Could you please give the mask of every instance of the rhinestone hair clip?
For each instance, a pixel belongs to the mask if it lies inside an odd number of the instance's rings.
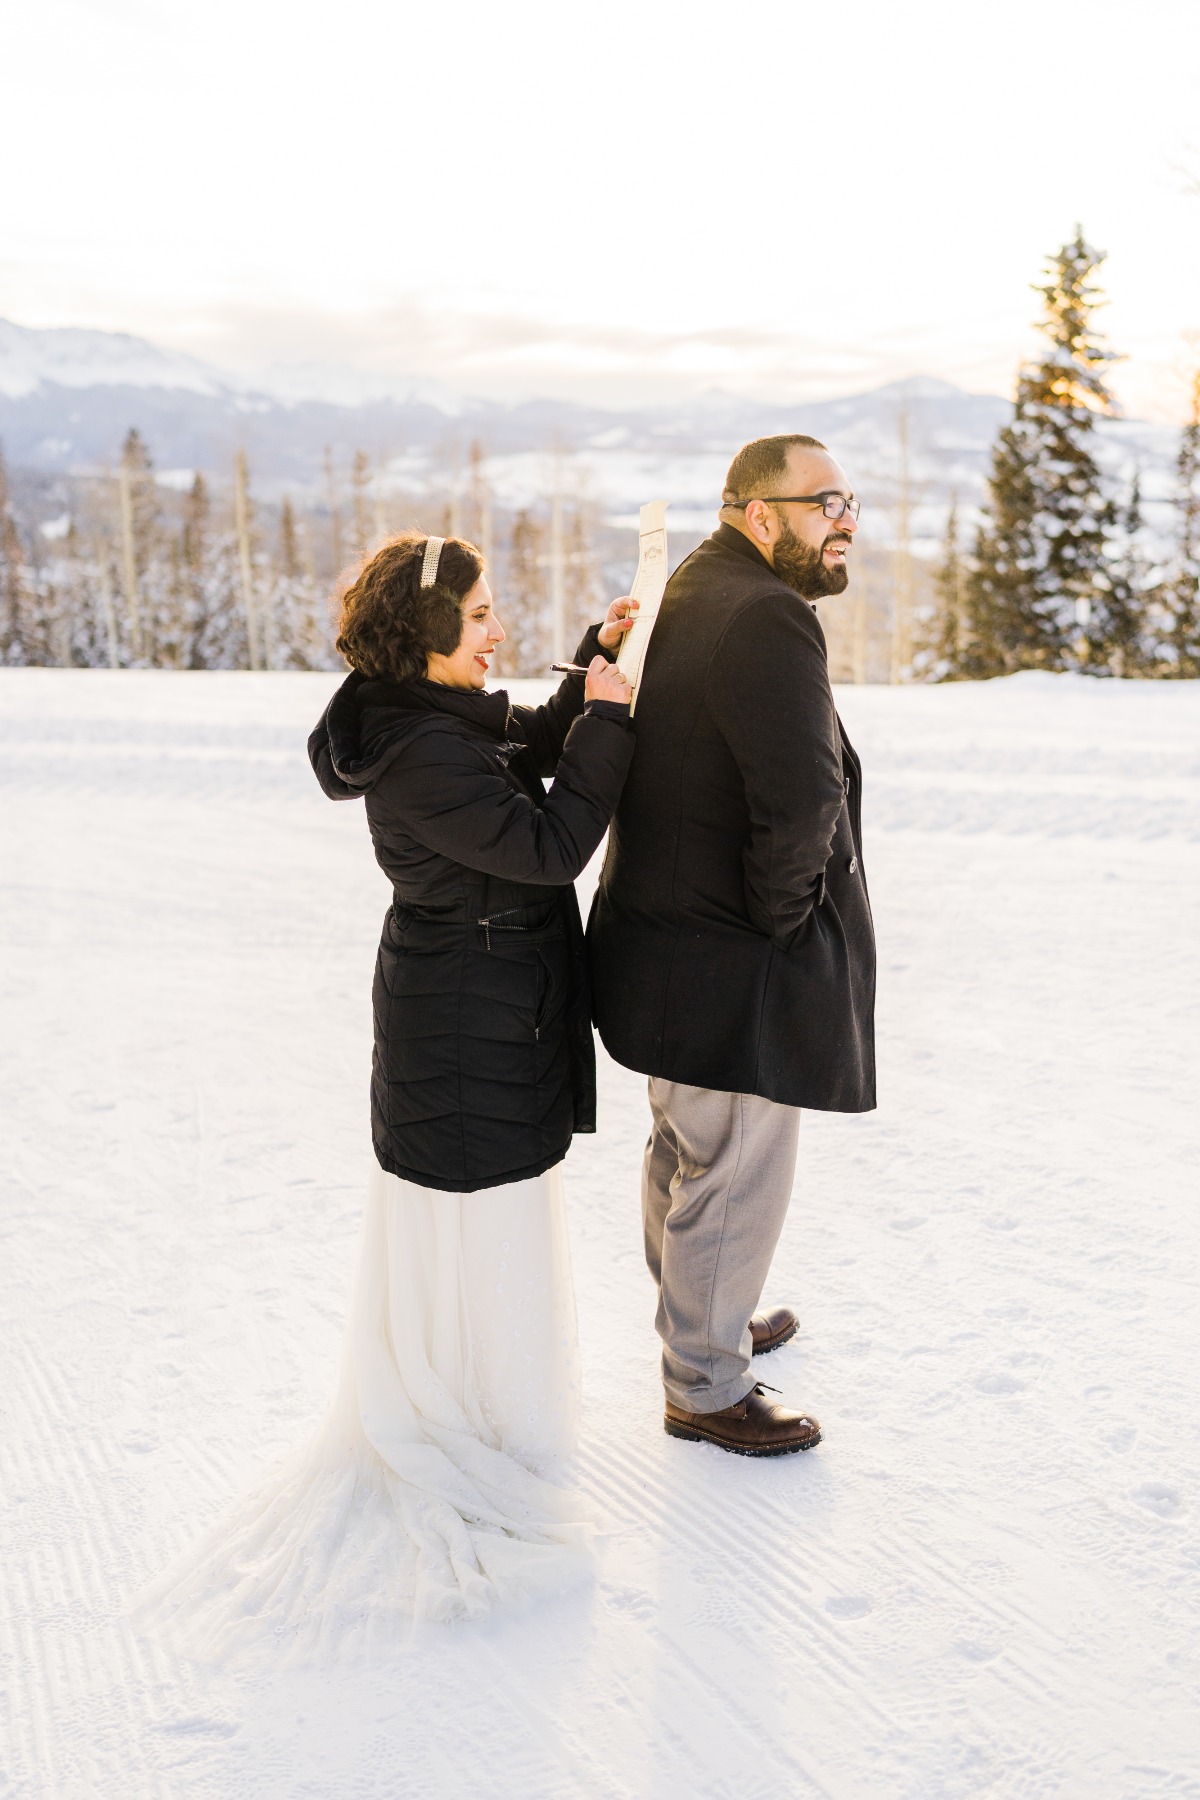
[[[429,536],[426,543],[419,587],[423,590],[430,588],[436,584],[441,552],[445,542],[444,538],[436,536]]]

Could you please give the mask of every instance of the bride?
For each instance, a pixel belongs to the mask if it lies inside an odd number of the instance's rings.
[[[343,597],[338,645],[351,669],[308,742],[320,786],[333,799],[363,798],[377,860],[394,887],[375,966],[371,1114],[374,1151],[339,1387],[319,1431],[154,1586],[146,1601],[185,1649],[210,1657],[273,1643],[293,1655],[371,1648],[405,1619],[479,1618],[496,1606],[569,1586],[588,1572],[588,1529],[579,1499],[548,1477],[574,1444],[580,1390],[561,1169],[573,1132],[595,1130],[595,1066],[582,932],[572,884],[601,841],[633,755],[628,686],[613,662],[634,603],[618,599],[576,653],[587,674],[571,674],[543,707],[510,706],[506,692],[484,690],[492,653],[504,639],[478,552],[470,543],[409,532],[382,548]]]

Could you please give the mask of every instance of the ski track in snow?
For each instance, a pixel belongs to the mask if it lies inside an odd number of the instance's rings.
[[[528,1800],[758,1800],[785,1794],[927,1800],[976,1795],[1200,1797],[1200,1427],[1197,1420],[1196,981],[1200,968],[1200,688],[1029,677],[978,687],[842,690],[839,703],[866,768],[866,858],[880,941],[880,1110],[867,1118],[804,1117],[795,1199],[766,1297],[798,1302],[802,1331],[761,1372],[824,1422],[826,1442],[811,1455],[756,1463],[664,1437],[637,1179],[647,1120],[642,1080],[601,1059],[601,1134],[578,1140],[567,1166],[588,1397],[578,1471],[607,1528],[595,1591],[479,1627],[421,1630],[372,1664],[245,1677],[181,1661],[122,1622],[127,1597],[318,1418],[332,1385],[366,1168],[371,963],[388,892],[370,854],[361,807],[324,801],[302,747],[335,677],[0,671],[0,975],[5,1156],[0,1171],[0,1797],[200,1800],[463,1796]]]

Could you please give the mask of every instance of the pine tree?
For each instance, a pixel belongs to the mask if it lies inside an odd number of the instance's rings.
[[[247,669],[250,664],[239,545],[235,530],[213,534],[203,571],[200,612],[193,640],[193,667],[204,669]]]
[[[978,528],[972,561],[964,585],[964,627],[953,672],[968,679],[985,679],[1035,664],[1043,635],[1039,601],[1039,553],[1035,519],[1037,494],[1026,436],[1013,423],[1001,429],[993,450],[988,503]]]
[[[1021,371],[1012,422],[1001,430],[994,448],[987,510],[980,526],[967,587],[967,633],[957,672],[979,678],[1025,668],[1065,669],[1087,659],[1085,632],[1094,610],[1107,605],[1109,540],[1117,523],[1093,449],[1095,418],[1115,410],[1104,376],[1114,356],[1097,337],[1092,314],[1104,303],[1092,278],[1103,258],[1078,231],[1052,260],[1045,283],[1038,287],[1045,305],[1040,327],[1050,344],[1045,358]]]
[[[966,568],[961,548],[957,493],[951,499],[941,557],[932,576],[936,600],[927,618],[920,621],[913,657],[913,671],[916,678],[926,681],[953,679],[957,673],[961,656],[964,625],[964,591]]]
[[[337,666],[324,596],[302,556],[299,530],[291,502],[286,497],[280,508],[278,565],[273,580],[276,645],[275,668],[325,669]]]
[[[51,589],[57,648],[56,662],[61,665],[91,668],[109,666],[111,658],[99,564],[88,555],[75,519],[71,518],[60,552],[47,565],[46,577]]]
[[[1183,431],[1176,466],[1177,479],[1175,505],[1177,523],[1174,565],[1166,592],[1168,617],[1165,648],[1168,659],[1168,672],[1178,677],[1200,677],[1200,371],[1194,379],[1191,415]]]
[[[1151,570],[1141,545],[1142,521],[1140,475],[1135,470],[1126,507],[1120,520],[1124,542],[1110,557],[1107,589],[1100,588],[1082,633],[1081,663],[1084,669],[1094,674],[1130,677],[1150,673],[1154,664],[1151,621],[1156,595]]]

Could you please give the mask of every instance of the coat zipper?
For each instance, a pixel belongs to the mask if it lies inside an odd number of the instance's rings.
[[[486,917],[476,919],[477,926],[483,928],[485,932],[485,949],[490,952],[490,933],[493,926],[498,931],[524,931],[530,929],[526,926],[494,924],[495,920],[505,918],[518,911],[523,911],[524,907],[516,906]]]

